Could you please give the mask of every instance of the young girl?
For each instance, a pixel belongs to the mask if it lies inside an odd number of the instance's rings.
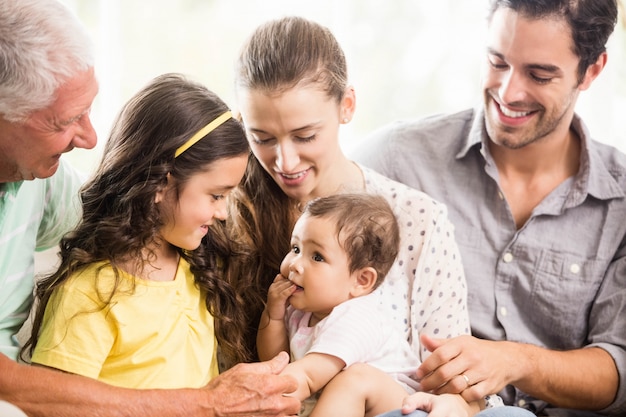
[[[341,416],[370,417],[400,407],[404,398],[418,390],[415,372],[420,362],[401,332],[397,331],[381,311],[378,298],[371,293],[382,284],[398,253],[400,240],[399,228],[393,212],[384,197],[363,193],[335,194],[308,202],[292,233],[291,249],[282,262],[280,272],[268,290],[268,302],[260,322],[257,341],[260,359],[271,358],[282,350],[290,351],[293,360],[282,373],[294,376],[300,383],[295,395],[302,401],[323,389],[319,400],[311,411],[314,401],[305,401],[301,416],[321,417],[333,415]],[[441,413],[444,408],[455,415],[473,415],[478,409],[478,403],[470,406],[461,397],[447,396],[444,404],[439,404],[436,411]]]
[[[203,386],[218,373],[216,354],[218,347],[235,362],[245,358],[242,341],[242,308],[233,289],[221,276],[228,264],[229,244],[222,225],[227,216],[226,197],[242,178],[250,151],[242,128],[219,97],[202,86],[175,74],[166,74],[156,78],[130,100],[120,113],[105,148],[103,158],[94,176],[81,190],[83,217],[76,229],[63,239],[61,245],[61,264],[57,272],[40,282],[36,291],[39,302],[29,345],[34,363],[98,379],[114,385],[137,388],[174,388]]]

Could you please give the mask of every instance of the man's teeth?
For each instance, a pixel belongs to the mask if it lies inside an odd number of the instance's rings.
[[[526,112],[512,111],[505,107],[501,105],[499,105],[501,111],[505,116],[513,118],[518,118],[526,116],[531,113],[530,112]]]

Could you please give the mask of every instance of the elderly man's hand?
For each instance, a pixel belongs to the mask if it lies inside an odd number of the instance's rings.
[[[273,417],[294,416],[300,411],[300,401],[293,397],[286,395],[295,391],[297,387],[297,383],[295,379],[289,376],[278,376],[289,362],[289,355],[282,352],[270,361],[247,364],[239,364],[213,379],[205,388],[210,395],[210,406],[213,410],[213,415],[226,417],[237,416],[269,416]]]

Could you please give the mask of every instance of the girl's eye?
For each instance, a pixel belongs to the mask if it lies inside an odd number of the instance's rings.
[[[324,260],[323,256],[317,253],[313,255],[313,260],[317,262],[324,262]]]
[[[212,195],[212,198],[216,201],[217,201],[221,200],[225,198],[225,196],[220,194],[221,195]]]

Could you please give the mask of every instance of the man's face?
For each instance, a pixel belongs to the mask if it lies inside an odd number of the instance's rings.
[[[499,8],[492,17],[488,33],[487,63],[483,81],[486,128],[492,143],[511,149],[521,148],[546,138],[560,138],[568,133],[579,91],[587,88],[591,81],[578,83],[577,75],[578,57],[574,52],[570,28],[565,21],[548,18],[530,20],[508,8]]]
[[[92,68],[70,79],[58,88],[54,102],[46,108],[32,113],[24,123],[10,123],[0,117],[0,183],[49,177],[56,172],[61,154],[69,151],[76,147],[90,149],[96,145],[96,133],[90,121],[90,108],[99,88]]]

